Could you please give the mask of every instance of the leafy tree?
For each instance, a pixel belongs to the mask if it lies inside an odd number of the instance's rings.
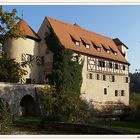
[[[0,123],[1,129],[0,130],[0,134],[11,134],[12,126],[12,120],[9,106],[8,105],[3,99],[0,99]]]
[[[10,12],[4,11],[1,5],[0,7],[0,45],[1,43],[3,47],[4,42],[10,38],[14,38],[16,39],[20,37],[24,38],[24,31],[22,31],[17,23],[20,19],[17,15],[17,13],[16,9],[14,9]],[[14,59],[7,58],[7,56],[1,52],[0,53],[0,81],[3,82],[19,82],[19,81],[22,77],[22,76],[26,74],[27,72],[23,69],[26,65],[25,63],[23,64],[16,63]]]
[[[140,73],[132,73],[134,74],[131,73],[129,74],[130,78],[130,91],[133,92],[140,93]]]
[[[4,44],[4,42],[10,38],[13,38],[24,37],[24,31],[19,30],[19,27],[17,23],[20,19],[16,14],[17,14],[17,13],[16,9],[14,9],[10,12],[4,11],[1,5],[0,8],[0,44]]]
[[[26,73],[26,70],[23,69],[22,65],[21,65],[18,63],[14,61],[16,60],[8,58],[6,55],[2,55],[0,58],[0,82],[11,82],[15,83],[20,81],[19,80],[23,77],[21,76],[26,75],[27,71]]]

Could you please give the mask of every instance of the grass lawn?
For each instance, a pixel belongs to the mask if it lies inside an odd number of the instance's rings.
[[[140,122],[135,121],[133,122],[129,121],[125,121],[115,120],[117,121],[109,120],[99,120],[101,121],[96,121],[90,124],[100,125],[103,126],[107,126],[113,128],[124,131],[129,134],[140,134]],[[23,117],[21,118],[17,121],[13,123],[16,124],[18,127],[18,125],[29,126],[29,125],[31,126],[35,126],[36,128],[40,128],[41,124],[41,118],[39,117]],[[46,131],[42,129],[40,133],[40,130],[39,133],[44,134],[44,133],[48,134],[49,133],[49,134],[53,133],[55,134],[59,134],[60,132],[46,132]],[[66,132],[61,133],[63,132],[60,133],[64,134]]]
[[[20,119],[14,122],[14,124],[18,125],[22,124],[20,125],[27,125],[39,127],[41,124],[41,117],[21,117]]]
[[[122,121],[116,120],[118,121],[109,120],[107,121],[97,121],[92,124],[101,125],[105,125],[110,127],[113,128],[124,131],[128,132],[128,134],[140,134],[140,122],[135,121],[137,122]]]

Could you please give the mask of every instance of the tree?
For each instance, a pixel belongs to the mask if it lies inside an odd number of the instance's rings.
[[[0,82],[11,82],[15,83],[19,82],[19,80],[23,77],[21,76],[26,75],[27,71],[26,73],[26,70],[23,69],[22,65],[21,65],[18,63],[14,61],[16,60],[8,58],[6,55],[2,55],[0,59]]]
[[[6,102],[2,99],[0,99],[0,124],[1,128],[0,131],[0,135],[3,134],[11,134],[12,126],[12,119],[9,106],[7,102]]]
[[[4,42],[10,38],[15,38],[15,39],[20,37],[24,38],[25,34],[23,33],[25,32],[20,29],[18,24],[17,23],[20,19],[17,15],[17,13],[16,9],[14,9],[10,12],[4,11],[1,5],[0,7],[0,44],[4,45]],[[0,53],[0,81],[3,82],[19,82],[19,81],[22,77],[24,75],[27,73],[23,68],[24,68],[26,64],[20,64],[14,61],[16,60],[8,58],[7,57],[7,56],[1,52]]]
[[[129,74],[130,78],[130,91],[133,92],[140,93],[140,73],[132,73],[134,74],[131,73]]]
[[[5,41],[9,39],[9,38],[13,38],[24,37],[24,31],[19,30],[19,27],[17,23],[20,19],[16,14],[17,14],[17,13],[16,9],[14,9],[10,12],[4,11],[1,5],[0,8],[0,44],[2,44],[3,45]]]

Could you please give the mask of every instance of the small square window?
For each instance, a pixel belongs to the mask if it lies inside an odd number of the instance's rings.
[[[114,52],[114,55],[117,55],[117,52]]]
[[[111,76],[111,82],[115,82],[115,76]]]
[[[104,95],[107,95],[107,88],[104,88]]]
[[[125,70],[125,65],[123,65],[123,70]]]
[[[118,96],[118,90],[115,90],[115,96]]]
[[[103,75],[103,80],[106,81],[106,75]]]
[[[100,76],[101,75],[97,74],[97,80],[100,80]]]
[[[118,64],[115,64],[115,69],[118,69]]]
[[[26,78],[26,82],[27,84],[31,84],[31,79],[30,78]]]
[[[93,77],[92,73],[88,73],[87,75],[87,79],[93,79]]]
[[[88,44],[86,44],[86,48],[88,48],[89,50],[90,46],[89,44]]]
[[[125,77],[125,82],[128,83],[128,79],[129,81],[128,77]]]
[[[80,42],[79,41],[75,41],[75,45],[78,46],[80,46]]]
[[[97,51],[101,51],[101,48],[99,47],[97,47]]]
[[[44,65],[44,56],[41,56],[41,65]]]
[[[124,96],[125,94],[124,90],[121,90],[121,96]]]
[[[109,68],[112,68],[112,63],[110,61],[109,66]]]
[[[105,51],[109,54],[110,52],[110,50]]]

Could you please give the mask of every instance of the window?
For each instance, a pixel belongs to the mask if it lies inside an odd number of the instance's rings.
[[[115,69],[118,69],[118,64],[115,64]]]
[[[85,44],[86,48],[88,48],[89,50],[90,46],[89,44]]]
[[[124,90],[121,90],[121,96],[124,96]]]
[[[123,70],[125,70],[125,65],[123,65]]]
[[[112,82],[115,82],[115,76],[112,76]]]
[[[106,51],[109,55],[110,51],[110,50],[106,50]]]
[[[95,48],[98,50],[96,51],[101,51],[101,48],[99,47]]]
[[[115,82],[115,76],[111,75],[109,76],[110,82]]]
[[[75,45],[78,46],[80,46],[80,42],[79,41],[75,41]]]
[[[103,75],[103,80],[106,81],[106,75]]]
[[[128,79],[129,81],[128,77],[125,77],[125,82],[128,83]]]
[[[115,90],[115,96],[118,96],[118,90]]]
[[[109,66],[109,68],[112,68],[112,63],[110,61]]]
[[[104,95],[107,95],[107,88],[104,88]]]
[[[44,65],[44,56],[41,56],[41,65]]]
[[[26,61],[31,62],[32,60],[32,55],[28,54],[26,54]]]
[[[117,55],[117,52],[114,52],[114,55]]]
[[[101,79],[100,78],[99,74],[97,74],[97,80]]]
[[[98,62],[99,66],[100,67],[105,67],[105,62],[104,61],[100,61]]]
[[[31,84],[31,79],[30,78],[26,78],[26,82],[27,84]]]
[[[92,73],[88,73],[87,75],[87,79],[93,79],[93,77]]]

